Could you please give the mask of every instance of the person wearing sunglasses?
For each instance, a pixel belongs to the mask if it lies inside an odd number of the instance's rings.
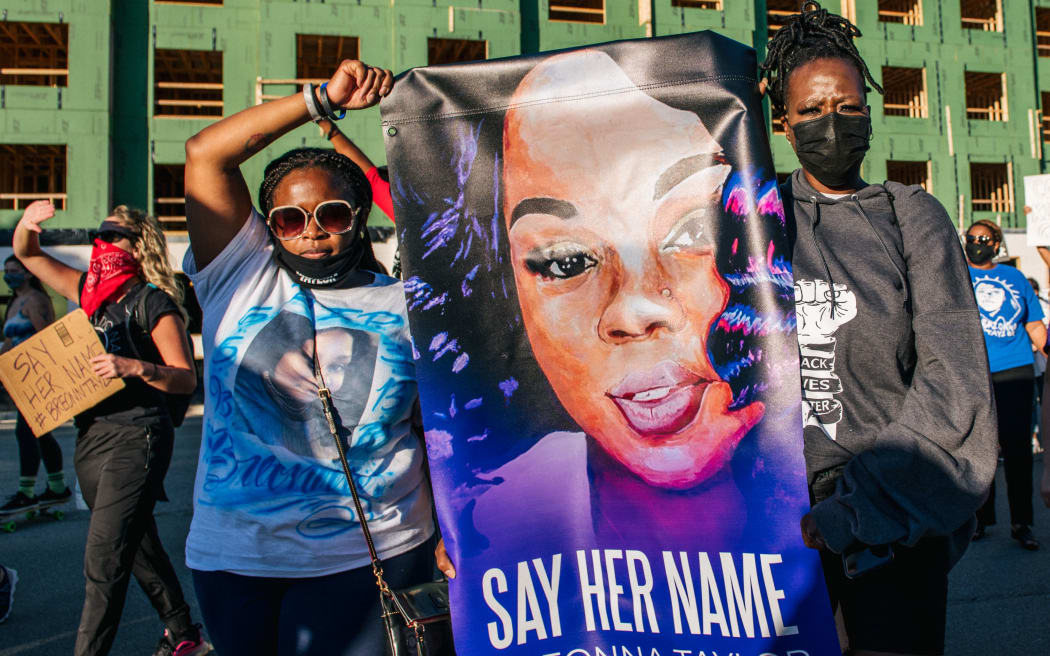
[[[49,200],[30,203],[13,234],[13,251],[29,272],[70,300],[79,303],[96,330],[106,352],[90,359],[94,373],[103,378],[122,378],[126,387],[76,417],[77,436],[74,462],[81,491],[91,511],[84,561],[86,592],[74,654],[81,656],[108,654],[115,640],[131,575],[137,579],[166,627],[155,653],[191,656],[206,653],[209,647],[194,624],[175,571],[161,543],[152,511],[156,502],[166,500],[163,483],[172,455],[174,430],[165,394],[189,394],[196,388],[196,371],[186,333],[182,297],[169,262],[165,237],[156,218],[122,205],[115,208],[96,231],[87,272],[68,266],[40,249],[41,225],[56,212]]]
[[[267,164],[255,206],[239,167],[290,131],[322,116],[335,121],[343,111],[370,107],[392,89],[392,73],[346,59],[321,89],[306,84],[303,92],[246,109],[205,128],[187,142],[185,177],[190,248],[184,264],[203,308],[202,338],[208,387],[202,442],[186,556],[210,639],[223,656],[279,654],[384,654],[378,597],[367,548],[318,395],[320,380],[331,395],[337,426],[391,588],[431,580],[434,567],[430,492],[423,475],[423,449],[411,429],[418,394],[402,283],[379,272],[365,226],[373,203],[369,180],[349,158],[330,149],[298,148]]]
[[[1037,550],[1040,545],[1032,530],[1033,518],[1033,459],[1030,428],[1035,380],[1033,350],[1042,351],[1047,341],[1047,330],[1042,320],[1044,315],[1038,299],[1023,273],[1014,267],[993,261],[1003,242],[1002,229],[992,221],[980,220],[970,226],[965,236],[965,249],[971,281],[980,312],[996,404],[1000,450],[1003,457],[1011,523],[1011,537],[1027,550]],[[995,486],[993,481],[987,500],[977,513],[978,524],[973,539],[984,538],[987,527],[996,523],[995,502]]]

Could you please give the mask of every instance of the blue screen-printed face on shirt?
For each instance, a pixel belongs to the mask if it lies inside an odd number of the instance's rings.
[[[312,357],[314,334],[310,318],[294,312],[284,311],[272,319],[255,337],[245,353],[236,378],[236,396],[242,405],[241,414],[250,425],[251,431],[268,444],[279,445],[300,456],[328,459],[336,457],[336,451],[321,411],[314,374]],[[332,393],[340,424],[349,428],[357,425],[365,408],[372,383],[377,350],[377,336],[368,332],[335,325],[316,330],[316,349],[325,383]]]

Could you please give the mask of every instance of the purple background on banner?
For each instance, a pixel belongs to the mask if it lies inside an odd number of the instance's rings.
[[[753,51],[716,34],[702,33],[593,47],[574,52],[411,71],[399,80],[383,111],[421,398],[440,523],[459,577],[450,584],[457,645],[460,654],[681,654],[839,654],[816,552],[804,548],[797,523],[808,507],[802,451],[798,362],[788,241],[755,85]]]

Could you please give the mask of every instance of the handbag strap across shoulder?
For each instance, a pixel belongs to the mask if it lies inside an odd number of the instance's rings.
[[[312,355],[314,374],[318,387],[318,394],[330,433],[336,445],[342,467],[350,489],[358,519],[363,532],[370,556],[373,573],[376,579],[376,583],[381,593],[390,594],[390,590],[383,576],[382,563],[377,554],[357,488],[348,463],[343,443],[338,431],[331,399],[331,393],[324,381],[323,376],[317,355],[316,338],[316,325],[311,321],[314,332]]]

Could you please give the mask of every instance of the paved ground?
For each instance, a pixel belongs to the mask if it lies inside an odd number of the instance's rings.
[[[1040,504],[1036,508],[1036,532],[1045,545],[1043,550],[1034,553],[1023,551],[1008,536],[1008,527],[994,527],[986,539],[973,545],[959,566],[953,571],[948,623],[948,655],[955,656],[994,654],[1050,655],[1050,511]],[[15,607],[9,619],[0,626],[0,656],[47,656],[71,654],[83,594],[82,555],[89,513],[70,507],[66,520],[59,522],[44,519],[23,525],[13,534],[0,534],[0,561],[19,570],[20,580]],[[159,505],[156,514],[162,538],[178,571],[196,618],[196,607],[189,576],[183,564],[183,546],[191,515],[191,494],[199,442],[200,423],[198,418],[189,418],[179,432],[167,486],[172,502]],[[152,653],[162,628],[143,594],[132,585],[113,654],[144,656]],[[0,494],[7,496],[17,482],[17,452],[10,422],[0,424]],[[72,470],[73,434],[69,428],[56,433],[67,457],[67,470]],[[1000,514],[1006,518],[1005,489],[1000,480]],[[1034,474],[1038,477],[1042,464],[1037,461]]]

